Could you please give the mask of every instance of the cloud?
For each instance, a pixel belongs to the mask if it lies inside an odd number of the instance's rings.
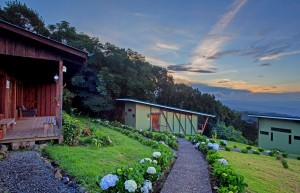
[[[232,5],[231,9],[220,18],[218,22],[217,22],[209,33],[198,45],[194,52],[194,56],[191,63],[187,68],[192,69],[195,71],[200,69],[200,71],[210,69],[215,67],[212,63],[211,59],[216,59],[220,54],[220,50],[223,45],[229,40],[232,38],[230,35],[224,35],[224,30],[233,19],[247,1],[248,0],[236,0]]]
[[[168,62],[155,58],[147,56],[146,57],[146,61],[154,65],[157,65],[163,67],[167,67],[173,65],[172,63]]]
[[[175,50],[175,51],[180,49],[180,48],[178,45],[174,44],[169,44],[158,42],[156,43],[156,47],[160,49]]]
[[[270,60],[279,60],[280,58],[281,57],[287,55],[291,55],[300,54],[300,50],[295,51],[287,52],[282,53],[272,54],[264,56],[258,59],[261,61]]]
[[[228,79],[225,79],[221,80],[216,83],[221,84],[222,84],[230,82],[230,80]]]
[[[215,73],[216,68],[202,69],[195,69],[191,67],[189,67],[190,63],[186,64],[171,65],[166,68],[171,71],[185,71],[189,72],[202,73]]]
[[[264,66],[271,66],[271,64],[269,63],[261,63],[263,64],[258,64],[258,65],[263,67]]]

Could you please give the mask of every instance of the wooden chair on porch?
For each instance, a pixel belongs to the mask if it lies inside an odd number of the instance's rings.
[[[26,109],[24,105],[20,105],[19,107],[18,105],[19,114],[20,118],[25,117],[36,117],[37,113],[37,109]]]

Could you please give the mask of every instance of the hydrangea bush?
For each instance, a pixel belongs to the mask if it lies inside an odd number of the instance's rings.
[[[173,152],[168,145],[170,145],[170,139],[176,142],[176,137],[168,136],[172,134],[165,133],[167,134],[151,134],[155,140],[150,139],[148,140],[142,137],[150,131],[138,131],[133,128],[120,124],[116,122],[107,122],[95,121],[95,123],[102,124],[108,127],[124,134],[139,141],[142,144],[150,146],[156,150],[152,155],[153,159],[149,158],[144,158],[137,164],[129,166],[116,168],[112,174],[104,176],[100,181],[99,185],[102,190],[108,192],[141,192],[148,193],[152,191],[152,183],[156,181],[160,177],[163,170],[169,166],[173,159]],[[118,180],[111,180],[111,175],[117,176]],[[157,141],[164,141],[165,143],[160,143]]]

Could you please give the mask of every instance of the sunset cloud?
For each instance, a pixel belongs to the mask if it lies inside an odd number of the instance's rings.
[[[221,35],[224,34],[225,29],[228,25],[234,18],[243,6],[247,1],[248,0],[242,0],[240,1],[235,1],[235,3],[233,3],[232,8],[224,15],[221,18],[215,25],[208,35],[200,42],[195,51],[195,55],[191,63],[191,67],[197,69],[201,69],[201,70],[209,68],[214,68],[214,64],[213,66],[211,59],[210,61],[209,59],[214,56],[219,52],[221,48],[227,41],[231,39],[231,37],[227,35]]]
[[[171,50],[175,50],[175,51],[180,49],[180,47],[178,45],[174,44],[170,44],[158,42],[155,44],[157,48],[162,49]]]
[[[259,59],[260,61],[271,60],[278,60],[283,56],[287,55],[291,55],[300,54],[300,50],[295,51],[281,53],[268,55],[267,55],[260,58]]]
[[[154,65],[159,65],[157,66],[165,67],[165,68],[171,65],[175,65],[169,62],[164,61],[153,57],[147,56],[146,57],[146,61]]]

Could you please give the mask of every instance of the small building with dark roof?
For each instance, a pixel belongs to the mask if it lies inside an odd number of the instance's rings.
[[[0,143],[24,142],[29,142],[43,140],[62,140],[61,130],[62,124],[62,107],[64,80],[69,79],[75,71],[87,62],[87,53],[77,49],[24,29],[4,21],[0,19],[0,117]]]
[[[259,147],[266,149],[276,149],[290,153],[300,154],[300,117],[291,117],[260,115],[249,115],[250,117],[254,117],[258,118],[258,126],[259,130],[258,137],[258,143]]]
[[[139,130],[144,130],[151,129],[159,131],[169,131],[173,133],[182,133],[187,135],[191,135],[195,134],[199,132],[203,132],[205,128],[210,117],[215,117],[215,115],[192,111],[173,107],[156,104],[138,100],[132,99],[117,99],[117,101],[121,101],[125,103],[125,107],[124,111],[125,115],[125,124],[135,128]],[[198,124],[198,117],[202,115],[205,119],[204,124]]]

